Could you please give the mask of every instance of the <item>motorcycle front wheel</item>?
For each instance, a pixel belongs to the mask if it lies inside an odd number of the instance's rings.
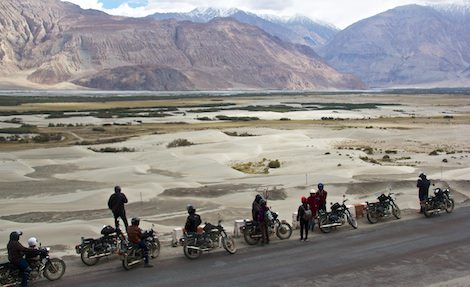
[[[329,223],[329,221],[327,217],[326,216],[324,217],[320,217],[319,220],[319,226],[320,230],[324,233],[330,233],[332,229],[332,227],[322,227],[322,225],[330,224]]]
[[[288,239],[291,237],[292,233],[292,228],[290,224],[284,222],[279,222],[279,223],[276,229],[276,235],[279,239],[283,240]]]
[[[232,237],[227,235],[223,237],[222,238],[222,243],[223,247],[227,252],[231,254],[235,254],[237,251],[236,246],[235,248],[235,243]]]
[[[184,254],[188,259],[193,260],[198,258],[201,256],[202,252],[200,249],[190,248],[194,245],[190,245],[187,243],[186,242],[183,248],[184,252]]]
[[[256,245],[260,241],[260,237],[254,237],[251,235],[255,232],[254,231],[253,229],[245,229],[243,233],[244,237],[245,240],[248,245]]]
[[[58,258],[52,258],[46,263],[44,271],[44,275],[48,280],[53,281],[60,279],[64,274],[65,272],[66,266],[64,261]]]
[[[159,256],[160,252],[160,242],[158,238],[155,238],[155,241],[150,243],[148,247],[149,249],[149,254],[152,259],[157,258]]]
[[[448,198],[447,200],[446,198],[446,205],[445,209],[447,213],[451,213],[453,211],[455,204],[453,199],[452,198]]]
[[[93,254],[91,246],[87,245],[82,248],[80,256],[83,263],[88,266],[92,266],[96,264],[99,260],[99,258],[97,257],[89,257],[92,256],[96,256],[96,254]]]
[[[366,216],[368,221],[372,224],[374,224],[378,222],[378,217],[376,212],[367,212],[367,215]]]
[[[356,219],[351,215],[352,214],[348,212],[346,216],[347,216],[347,220],[350,225],[355,229],[359,228],[358,227],[358,224]]]
[[[392,212],[393,216],[397,219],[400,219],[401,217],[401,211],[398,206],[394,203],[392,205]]]

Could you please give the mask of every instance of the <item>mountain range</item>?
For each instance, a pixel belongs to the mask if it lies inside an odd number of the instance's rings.
[[[288,19],[250,13],[236,9],[199,8],[187,13],[158,13],[142,18],[117,17],[95,10],[85,10],[73,4],[56,0],[5,0],[0,2],[0,88],[87,88],[111,90],[212,90],[235,89],[362,89],[368,87],[403,87],[470,86],[470,9],[463,6],[441,6],[435,7],[412,5],[398,7],[360,21],[340,31],[330,25],[322,24],[300,16]]]
[[[435,86],[470,86],[470,9],[460,6],[444,6],[432,7],[413,5],[408,5],[395,8],[367,19],[360,21],[337,33],[333,39],[319,50],[324,59],[331,65],[340,71],[354,74],[370,86],[381,87],[412,86],[430,87]]]
[[[170,20],[158,21],[149,17],[143,18],[131,18],[111,16],[95,10],[83,10],[78,6],[57,0],[9,0],[0,2],[0,82],[5,86],[23,85],[27,87],[75,86],[111,90],[200,90],[245,89],[353,89],[365,87],[361,81],[349,75],[341,74],[326,64],[311,48],[284,41],[254,26],[239,22],[231,18],[217,18],[205,23]]]
[[[230,9],[216,9],[210,8],[198,8],[186,13],[156,13],[150,16],[157,20],[172,19],[183,21],[188,21],[206,23],[216,18],[224,17],[230,17],[240,22],[256,26],[270,34],[279,38],[285,41],[308,46],[315,50],[325,44],[335,36],[340,30],[331,25],[319,23],[300,15],[294,17],[286,18],[277,17],[272,15],[259,15],[234,8]]]

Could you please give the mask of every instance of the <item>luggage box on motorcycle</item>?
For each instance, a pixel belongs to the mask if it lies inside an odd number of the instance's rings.
[[[103,227],[101,231],[101,234],[106,236],[111,234],[115,232],[116,230],[112,226],[108,225],[107,225]]]

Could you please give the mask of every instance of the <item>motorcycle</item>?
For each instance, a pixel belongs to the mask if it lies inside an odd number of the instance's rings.
[[[282,240],[290,238],[292,234],[292,229],[291,225],[284,220],[279,220],[279,213],[268,210],[267,214],[267,218],[268,236],[272,237],[271,236],[275,233],[278,238]],[[241,227],[241,233],[243,233],[246,243],[250,245],[256,245],[260,241],[262,237],[261,230],[258,223],[251,220],[244,220],[244,226]]]
[[[81,238],[81,244],[75,246],[76,253],[80,255],[82,261],[85,265],[90,266],[96,265],[100,258],[110,256],[108,255],[116,254],[119,249],[120,244],[126,240],[124,235],[118,225],[116,229],[109,225],[105,225],[101,231],[102,237],[96,239],[92,238]]]
[[[125,270],[129,270],[133,268],[137,264],[144,262],[144,250],[137,245],[130,242],[125,241],[121,241],[121,246],[119,252],[122,261],[122,265]],[[143,232],[142,237],[149,252],[149,256],[153,259],[158,257],[160,253],[160,242],[155,231],[153,230],[154,225],[152,225],[152,228]]]
[[[209,251],[218,248],[222,247],[230,254],[235,254],[237,251],[234,240],[231,236],[227,234],[224,228],[221,224],[221,220],[219,220],[217,225],[213,225],[209,223],[205,223],[202,234],[198,234],[193,232],[187,234],[181,239],[181,243],[183,247],[184,254],[187,258],[192,260],[200,257],[203,251]]]
[[[320,229],[323,233],[327,233],[331,232],[332,228],[344,225],[347,221],[354,229],[358,229],[358,224],[356,220],[352,215],[349,209],[345,204],[347,200],[343,194],[343,201],[341,204],[337,202],[331,205],[331,211],[327,212],[322,210],[319,211],[318,220],[318,224]]]
[[[31,269],[29,276],[29,281],[35,281],[44,277],[51,281],[59,280],[65,272],[66,266],[64,261],[58,258],[50,258],[49,254],[50,248],[48,247],[41,247],[37,256],[26,258]],[[19,269],[9,262],[0,264],[0,286],[4,287],[11,286],[17,286],[21,285],[21,273]]]
[[[449,189],[434,188],[434,196],[431,196],[426,199],[424,207],[424,214],[426,217],[430,217],[435,214],[438,214],[444,210],[448,213],[452,212],[454,208],[454,199],[451,198]]]
[[[367,206],[366,205],[367,219],[372,225],[378,222],[379,218],[386,217],[393,215],[397,219],[401,219],[401,212],[399,208],[394,200],[391,195],[394,193],[389,193],[388,195],[382,194],[377,198],[380,201],[376,202],[366,202]]]

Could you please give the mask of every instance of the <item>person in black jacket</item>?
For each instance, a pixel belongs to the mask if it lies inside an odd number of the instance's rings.
[[[111,195],[108,201],[108,206],[111,211],[112,211],[115,221],[115,226],[117,229],[119,225],[118,218],[121,218],[124,224],[125,228],[126,232],[127,231],[128,225],[124,204],[128,202],[127,198],[124,193],[121,192],[121,187],[116,185],[114,189],[115,193]]]
[[[297,221],[300,221],[300,240],[307,241],[308,236],[309,224],[312,218],[312,213],[310,208],[306,197],[302,197],[301,200],[302,204],[299,206],[297,214]],[[304,234],[304,229],[305,231],[305,237]]]
[[[423,213],[424,211],[424,207],[427,197],[428,199],[428,195],[430,184],[430,180],[428,180],[426,174],[421,172],[419,175],[419,178],[417,182],[418,193],[420,204],[420,209],[419,213]]]
[[[196,209],[190,204],[188,204],[187,207],[187,211],[189,215],[188,215],[185,226],[185,232],[188,233],[195,233],[197,232],[197,228],[202,222],[200,217],[197,213],[196,215]]]
[[[31,269],[25,257],[26,254],[30,255],[34,255],[39,254],[39,251],[35,249],[30,249],[23,246],[19,241],[20,236],[22,235],[22,231],[14,231],[10,233],[10,239],[7,245],[8,259],[10,262],[12,264],[20,270],[22,278],[21,285],[23,287],[28,285],[28,280]]]
[[[258,218],[258,214],[260,210],[261,206],[260,205],[260,201],[264,198],[259,194],[257,194],[252,204],[252,217],[254,222],[257,222]]]

